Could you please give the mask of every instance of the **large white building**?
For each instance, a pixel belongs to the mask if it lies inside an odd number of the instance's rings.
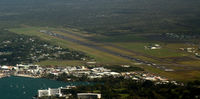
[[[45,90],[38,90],[38,97],[49,96],[56,96],[63,97],[64,95],[64,97],[72,95],[68,92],[69,89],[74,88],[76,87],[74,86],[68,86],[64,88],[62,87],[53,89],[49,88]]]
[[[38,97],[49,96],[49,90],[38,90]]]
[[[49,96],[54,96],[59,95],[59,89],[53,89],[49,88],[46,90],[38,90],[38,97]]]
[[[30,64],[26,65],[21,64],[17,64],[16,66],[18,70],[30,69],[37,70],[39,66],[38,65],[34,65]]]

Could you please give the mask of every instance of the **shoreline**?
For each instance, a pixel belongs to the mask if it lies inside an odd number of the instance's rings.
[[[34,78],[42,78],[39,76],[35,76],[23,74],[8,74],[0,73],[0,79],[3,78],[4,78],[12,76],[21,77]]]
[[[13,76],[21,77],[34,78],[40,78],[42,77],[36,76],[34,76],[22,74],[14,74]]]
[[[2,78],[9,77],[11,75],[2,73],[0,75],[0,80]]]

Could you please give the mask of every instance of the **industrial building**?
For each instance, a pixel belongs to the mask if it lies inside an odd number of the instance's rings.
[[[79,93],[77,94],[78,98],[79,99],[101,99],[101,94],[95,93]]]

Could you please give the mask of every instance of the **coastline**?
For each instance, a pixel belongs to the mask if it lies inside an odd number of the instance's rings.
[[[11,76],[8,74],[0,73],[0,79],[3,78]]]
[[[34,78],[42,78],[39,76],[35,76],[22,74],[14,74],[13,76],[21,77]]]
[[[7,77],[0,79],[1,84],[0,89],[1,89],[0,92],[1,97],[0,99],[32,99],[33,96],[37,95],[38,90],[40,89],[57,88],[62,86],[65,87],[65,86],[73,84],[78,84],[75,82],[70,83],[66,82],[60,82],[53,80],[46,79],[42,79],[23,77],[19,77],[12,75],[9,77]]]

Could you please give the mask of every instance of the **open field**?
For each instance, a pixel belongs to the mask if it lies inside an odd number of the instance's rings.
[[[114,44],[131,50],[139,52],[152,56],[160,57],[161,58],[168,57],[172,57],[185,56],[189,54],[180,51],[179,52],[177,47],[174,47],[177,49],[173,49],[169,47],[167,47],[171,45],[166,45],[157,43],[153,43],[154,44],[158,44],[162,46],[162,48],[157,50],[144,49],[146,48],[143,46],[148,46],[150,43],[151,45],[151,43],[135,42],[137,43],[133,42],[135,43],[130,42],[132,43],[116,43]]]
[[[198,70],[186,71],[182,71],[168,72],[162,71],[158,69],[150,67],[145,66],[145,70],[149,72],[154,73],[158,75],[161,75],[168,78],[172,80],[183,81],[184,82],[196,80],[200,79],[200,71]]]
[[[85,65],[85,62],[83,61],[73,61],[65,60],[67,61],[59,60],[46,60],[48,61],[44,61],[36,63],[37,64],[43,66],[72,66]]]
[[[162,43],[157,43],[155,44],[159,44],[163,47],[160,49],[155,50],[145,49],[144,46],[146,46],[150,43],[136,42],[129,42],[127,43],[113,43],[113,44],[130,50],[147,55],[153,57],[157,59],[162,59],[162,61],[166,61],[174,63],[176,63],[184,65],[195,66],[199,66],[200,59],[196,58],[194,55],[194,53],[189,53],[185,51],[180,50],[179,48],[194,48],[198,49],[198,46],[196,45],[192,45],[181,43],[170,43],[166,44]],[[198,52],[200,51],[195,51]]]

